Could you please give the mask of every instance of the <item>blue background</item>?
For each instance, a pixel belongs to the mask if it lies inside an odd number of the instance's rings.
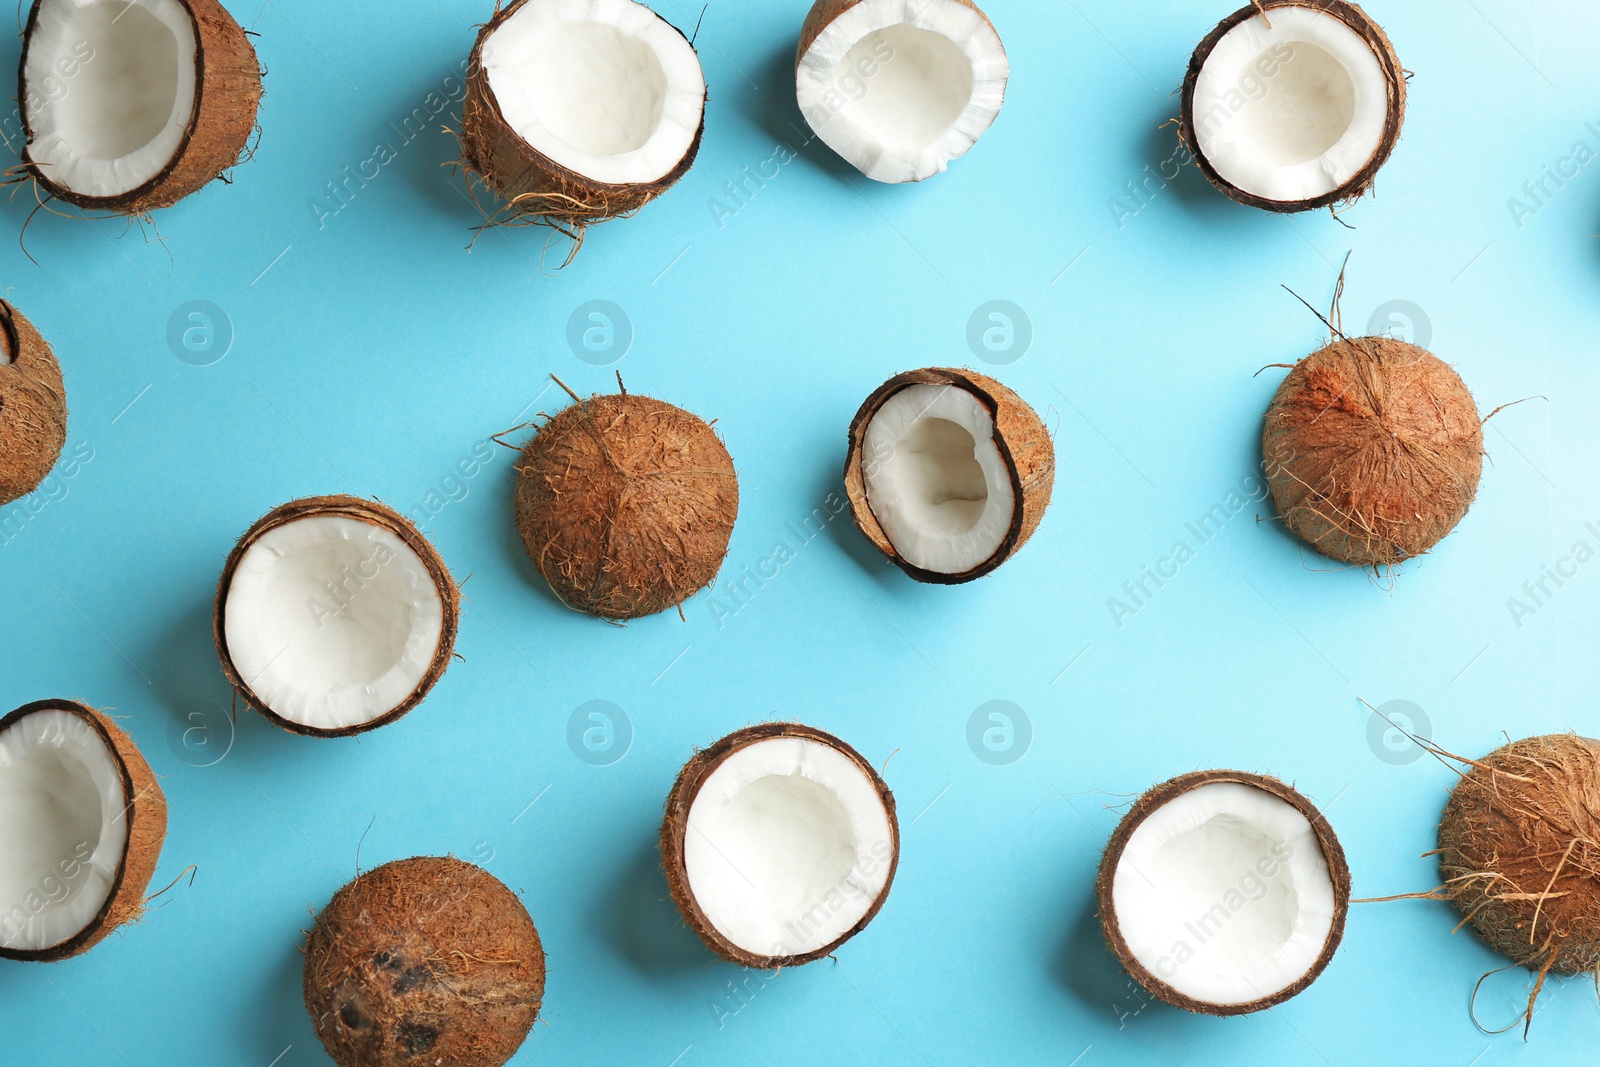
[[[994,0],[1013,70],[1004,113],[970,156],[918,187],[872,185],[805,136],[790,72],[803,3],[712,3],[698,39],[711,93],[704,147],[686,179],[634,219],[598,227],[570,268],[542,270],[539,230],[491,231],[466,250],[476,215],[452,171],[451,90],[488,2],[230,3],[269,67],[257,157],[145,228],[43,215],[0,252],[6,294],[55,344],[70,392],[72,445],[93,457],[40,490],[0,547],[0,702],[69,695],[115,709],[161,776],[173,816],[155,887],[198,867],[143,923],[58,966],[0,963],[4,1063],[324,1065],[300,998],[302,929],[360,863],[445,851],[481,863],[525,897],[550,951],[545,1012],[515,1063],[764,1064],[1529,1063],[1592,1055],[1600,1009],[1589,979],[1551,983],[1527,1043],[1475,1030],[1467,1010],[1473,982],[1500,963],[1438,902],[1356,905],[1342,949],[1312,990],[1276,1010],[1225,1022],[1146,1003],[1102,949],[1090,890],[1100,850],[1128,799],[1161,778],[1214,765],[1276,773],[1323,804],[1349,853],[1358,897],[1431,888],[1433,830],[1453,772],[1370,731],[1366,702],[1412,701],[1446,749],[1474,756],[1515,735],[1596,728],[1600,563],[1583,567],[1531,615],[1507,607],[1598,520],[1600,161],[1533,203],[1521,190],[1584,143],[1600,152],[1599,12],[1583,0],[1372,0],[1413,78],[1404,136],[1372,195],[1344,216],[1270,217],[1216,195],[1191,167],[1132,201],[1127,190],[1173,154],[1177,88],[1192,48],[1230,3]],[[467,593],[456,664],[409,718],[357,740],[301,739],[242,709],[233,728],[209,633],[213,585],[234,538],[274,504],[341,490],[416,511]],[[879,764],[899,799],[904,851],[891,900],[869,929],[829,960],[763,980],[712,958],[674,916],[653,848],[663,795],[691,750],[746,722],[792,717],[838,733]],[[1325,309],[1342,258],[1351,250],[1346,326],[1391,325],[1456,364],[1484,409],[1533,396],[1490,422],[1481,495],[1456,534],[1389,584],[1303,552],[1254,500],[1203,547],[1184,528],[1255,476],[1261,416],[1282,372],[1326,334],[1283,284]],[[719,591],[621,629],[562,610],[524,560],[511,521],[512,451],[459,476],[483,440],[562,404],[552,372],[582,392],[611,389],[618,369],[629,385],[715,419],[741,474],[742,506]],[[1034,540],[997,575],[961,588],[920,587],[889,567],[840,515],[808,542],[794,531],[837,490],[847,422],[864,395],[896,370],[970,362],[968,318],[988,300],[1013,301],[1031,323],[1031,347],[996,373],[1045,415],[1059,450],[1054,503]],[[983,761],[967,743],[969,717],[992,700],[1013,701],[1031,723],[1031,746],[1009,766]],[[620,306],[633,337],[619,362],[568,345],[568,318],[593,299]],[[568,745],[568,719],[593,699],[623,708],[632,735],[620,759]],[[1107,602],[1182,539],[1196,557],[1119,628]],[[1527,991],[1522,971],[1489,980],[1477,1006],[1486,1025],[1510,1023]],[[194,299],[216,304],[212,348],[169,344],[169,321]],[[328,192],[383,144],[395,157],[341,203]],[[794,557],[737,603],[731,582],[766,565],[781,542]],[[725,184],[792,152],[775,177],[733,202]],[[33,203],[22,188],[0,216],[16,234]],[[691,30],[699,8],[660,0],[663,15]]]

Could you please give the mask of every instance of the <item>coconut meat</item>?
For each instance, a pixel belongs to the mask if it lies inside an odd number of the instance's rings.
[[[161,174],[183,145],[194,112],[197,60],[196,33],[191,14],[179,0],[42,0],[23,66],[23,100],[32,137],[26,152],[53,184],[86,196],[109,197],[132,192]]]
[[[79,714],[60,709],[44,709],[22,717],[0,734],[0,946],[17,951],[39,951],[61,944],[92,924],[112,894],[128,842],[127,800],[117,757],[98,731]]]
[[[728,756],[706,777],[690,806],[684,840],[684,865],[689,889],[707,921],[736,947],[761,956],[799,955],[825,947],[853,929],[866,916],[885,889],[892,862],[892,835],[888,816],[875,784],[857,764],[831,746],[806,738],[782,737],[754,743]]]
[[[392,531],[357,519],[338,515],[313,515],[267,530],[245,551],[234,570],[225,601],[225,638],[228,654],[237,672],[267,709],[289,721],[321,731],[356,727],[380,718],[410,697],[424,680],[437,653],[443,626],[444,598],[419,556]]]
[[[1312,825],[1296,807],[1266,791],[1240,783],[1216,782],[1189,790],[1151,813],[1131,834],[1114,870],[1113,897],[1116,924],[1131,953],[1148,971],[1180,993],[1203,1003],[1226,1005],[1249,1003],[1273,995],[1294,983],[1318,962],[1332,929],[1336,904],[1332,877]]]
[[[897,391],[880,405],[863,433],[863,478],[871,511],[899,556],[914,566],[934,573],[961,574],[985,563],[1000,548],[1011,528],[1016,501],[1009,467],[996,442],[992,412],[974,393],[955,385],[916,384]]]
[[[1196,78],[1192,102],[1194,130],[1200,150],[1221,178],[1245,192],[1272,201],[1295,202],[1328,195],[1346,184],[1363,169],[1382,145],[1391,102],[1383,66],[1370,44],[1338,17],[1309,7],[1275,7],[1270,14],[1270,28],[1259,14],[1238,24],[1217,42]]]
[[[827,145],[869,177],[882,182],[918,181],[939,173],[972,146],[1000,112],[1009,71],[1005,50],[993,27],[979,12],[959,0],[863,0],[828,23],[797,63],[797,99],[810,126]]]
[[[644,5],[628,0],[528,0],[484,40],[481,62],[505,122],[533,148],[560,165],[594,182],[623,185],[654,182],[667,176],[689,152],[701,123],[706,87],[697,54],[682,34]]]

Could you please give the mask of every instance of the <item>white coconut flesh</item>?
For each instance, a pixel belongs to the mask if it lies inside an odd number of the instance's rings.
[[[922,180],[945,170],[949,162],[963,155],[992,124],[1002,105],[1009,67],[1002,41],[983,16],[958,0],[863,0],[824,27],[797,65],[797,96],[800,109],[814,131],[828,146],[872,179],[890,183]]]
[[[881,405],[868,424],[863,439],[863,477],[871,512],[900,557],[914,566],[934,573],[961,574],[985,563],[998,550],[1010,530],[1016,503],[1009,469],[995,441],[993,416],[973,393],[954,385],[916,384],[896,392]]]
[[[1196,78],[1192,103],[1194,128],[1200,150],[1221,177],[1243,191],[1270,201],[1293,202],[1324,196],[1346,184],[1363,169],[1382,145],[1391,102],[1383,66],[1369,43],[1337,17],[1306,7],[1281,7],[1270,11],[1270,29],[1259,15],[1241,22],[1219,40]]]
[[[63,710],[43,709],[18,719],[0,735],[0,946],[17,951],[38,951],[62,944],[90,925],[109,898],[128,843],[127,801],[116,756],[100,735],[82,716]]]
[[[109,197],[133,191],[160,174],[179,150],[191,121],[195,104],[196,38],[192,16],[178,0],[42,0],[24,64],[24,101],[33,138],[27,154],[57,186],[86,196]]]
[[[884,891],[891,870],[892,839],[889,819],[875,785],[857,764],[828,745],[802,738],[777,738],[751,744],[725,759],[703,782],[689,809],[683,849],[687,883],[706,920],[732,944],[750,953],[765,956],[799,955],[825,947],[856,926]]]
[[[1132,955],[1161,981],[1194,1000],[1220,1005],[1245,1004],[1279,993],[1315,966],[1331,933],[1336,904],[1332,877],[1312,825],[1297,808],[1270,793],[1243,783],[1207,783],[1181,795],[1150,814],[1130,836],[1114,872],[1113,897],[1116,923]]]
[[[428,673],[440,644],[444,600],[419,556],[390,530],[344,516],[311,516],[270,529],[249,546],[235,568],[225,601],[225,639],[229,656],[237,672],[267,709],[287,720],[319,731],[361,726],[383,716],[411,696]]]
[[[482,47],[482,65],[505,122],[532,147],[563,167],[596,182],[621,185],[655,182],[669,174],[690,150],[701,122],[706,88],[698,56],[681,34],[647,7],[632,0],[530,0],[490,35]]]

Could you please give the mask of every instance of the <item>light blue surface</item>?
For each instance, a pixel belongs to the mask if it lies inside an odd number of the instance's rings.
[[[1588,979],[1551,984],[1528,1043],[1475,1030],[1466,1009],[1474,981],[1499,962],[1435,902],[1355,906],[1342,950],[1310,992],[1269,1013],[1223,1022],[1143,1003],[1101,947],[1090,890],[1099,853],[1127,798],[1171,774],[1214,765],[1277,773],[1324,805],[1349,854],[1358,897],[1431,888],[1433,828],[1453,775],[1434,761],[1386,762],[1369,743],[1367,702],[1414,701],[1445,748],[1477,755],[1509,735],[1596,727],[1600,564],[1584,568],[1520,626],[1506,604],[1600,520],[1598,161],[1517,224],[1506,202],[1583,143],[1600,151],[1600,16],[1586,0],[1372,0],[1413,78],[1404,138],[1371,197],[1344,215],[1278,218],[1232,205],[1189,169],[1133,214],[1108,204],[1172,153],[1176,89],[1193,46],[1231,3],[994,0],[1014,72],[1004,113],[969,157],[920,187],[875,187],[803,136],[789,73],[803,2],[712,3],[698,38],[711,94],[703,151],[684,182],[633,220],[601,226],[567,270],[541,274],[537,231],[471,234],[444,100],[489,3],[231,3],[269,69],[257,158],[157,219],[165,248],[111,223],[37,217],[22,250],[0,241],[6,293],[56,346],[70,395],[72,445],[93,453],[0,548],[0,705],[66,694],[116,709],[160,775],[173,813],[156,887],[197,866],[146,918],[81,958],[51,967],[0,962],[0,1063],[325,1065],[300,999],[302,928],[360,863],[445,851],[482,863],[526,899],[550,952],[544,1019],[514,1062],[526,1064],[1489,1064],[1591,1059],[1600,1011]],[[1484,408],[1536,395],[1490,422],[1482,492],[1457,532],[1389,588],[1302,552],[1254,501],[1202,547],[1184,525],[1252,483],[1262,412],[1286,363],[1312,350],[1323,328],[1280,284],[1325,307],[1344,253],[1354,250],[1343,312],[1353,329],[1391,300],[1424,308],[1434,350],[1457,366]],[[434,512],[424,525],[467,592],[456,664],[409,718],[355,741],[295,738],[243,710],[231,739],[209,627],[213,586],[232,541],[268,508],[296,496],[342,490]],[[674,917],[653,848],[664,791],[693,747],[766,717],[794,717],[840,734],[886,770],[902,811],[903,856],[891,899],[868,930],[828,960],[761,983],[709,956]],[[561,404],[552,372],[580,391],[611,389],[616,368],[629,385],[717,420],[741,474],[742,506],[720,592],[621,629],[564,611],[523,560],[510,517],[513,454],[503,449],[461,484],[450,477],[487,437]],[[1032,320],[1032,349],[995,373],[1044,412],[1059,449],[1055,501],[1034,540],[997,575],[963,588],[919,587],[877,557],[841,515],[808,543],[795,530],[836,491],[848,419],[871,388],[902,368],[969,361],[967,318],[987,300],[1012,300]],[[214,301],[232,322],[232,350],[210,367],[184,363],[167,344],[168,319],[189,300]],[[1014,701],[1030,717],[1032,748],[1010,766],[981,762],[967,746],[968,717],[990,700]],[[634,338],[615,368],[582,362],[566,343],[569,316],[591,299],[625,308]],[[611,700],[632,720],[631,749],[606,767],[579,760],[565,738],[575,708]],[[1119,629],[1107,603],[1181,539],[1196,557]],[[325,189],[383,144],[396,156],[335,215]],[[1478,1004],[1485,1023],[1510,1022],[1526,992],[1521,973],[1492,978]],[[732,213],[724,185],[792,150],[797,155]],[[782,546],[794,556],[739,606],[727,589]],[[31,206],[24,189],[0,215],[15,234]],[[699,8],[661,0],[664,15],[691,29]]]

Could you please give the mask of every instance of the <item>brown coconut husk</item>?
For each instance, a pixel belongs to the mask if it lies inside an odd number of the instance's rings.
[[[306,736],[341,737],[362,733],[393,723],[421,703],[449,665],[459,624],[460,593],[436,549],[407,518],[379,502],[340,494],[304,498],[283,504],[267,513],[242,535],[225,563],[214,600],[213,635],[224,675],[239,696],[276,726]],[[226,605],[234,574],[246,551],[265,533],[303,518],[337,516],[358,520],[391,532],[416,554],[432,578],[440,596],[442,611],[440,638],[429,669],[411,696],[384,715],[368,723],[334,729],[319,729],[279,716],[254,692],[232,662],[226,643]]]
[[[178,0],[193,20],[196,41],[194,101],[189,128],[170,161],[151,180],[125,193],[106,197],[88,196],[57,185],[50,178],[46,167],[31,161],[23,150],[25,170],[47,195],[84,209],[138,217],[173,204],[206,185],[240,162],[253,132],[262,91],[261,67],[246,33],[218,0]],[[24,32],[18,99],[27,100],[25,74],[28,51],[43,3],[35,0]],[[24,139],[31,144],[33,135],[25,106],[22,111]]]
[[[838,17],[859,4],[863,0],[816,0],[803,23],[796,52],[796,68],[815,42],[816,38]],[[977,14],[993,29],[993,24],[979,6],[971,0],[956,0]]]
[[[565,606],[612,621],[642,617],[675,606],[713,581],[725,557],[738,510],[738,481],[729,452],[708,423],[684,410],[656,399],[624,393],[581,399],[548,419],[522,449],[515,505],[517,529],[530,560]]]
[[[891,791],[875,768],[851,746],[829,733],[798,723],[775,722],[752,726],[733,732],[707,748],[697,751],[681,770],[666,801],[659,841],[663,869],[671,895],[684,921],[715,954],[727,961],[763,971],[808,963],[832,954],[839,946],[862,931],[879,912],[891,891],[898,864],[900,839],[896,805]],[[845,756],[871,780],[883,805],[890,827],[891,849],[886,880],[882,891],[856,925],[828,944],[808,953],[776,956],[753,953],[732,943],[709,921],[689,885],[684,852],[689,813],[706,779],[729,757],[752,745],[779,738],[798,738],[823,744]]]
[[[1394,564],[1429,551],[1462,520],[1476,495],[1483,459],[1482,422],[1470,393],[1455,370],[1421,347],[1386,337],[1340,337],[1297,363],[1283,381],[1266,413],[1262,450],[1274,503],[1286,527],[1323,555],[1342,562],[1375,567]]]
[[[1018,394],[993,378],[968,369],[930,368],[899,373],[874,391],[859,408],[849,427],[849,446],[844,471],[845,487],[856,527],[897,566],[915,580],[935,584],[959,584],[990,574],[1019,550],[1036,530],[1051,499],[1055,469],[1055,449],[1042,419]],[[1009,533],[989,559],[968,571],[952,574],[924,570],[902,559],[872,512],[866,490],[863,444],[867,427],[885,401],[900,390],[916,384],[951,385],[965,390],[977,397],[991,413],[995,424],[995,442],[1008,468],[1016,504]]]
[[[5,347],[0,353],[0,505],[7,504],[34,491],[55,466],[67,438],[67,405],[61,371],[50,347],[29,320],[8,303],[0,299],[0,340]]]
[[[339,890],[316,920],[305,951],[303,991],[311,1022],[326,1051],[340,1067],[419,1067],[441,1063],[457,1067],[500,1067],[517,1052],[537,1018],[545,985],[546,960],[538,932],[525,906],[504,884],[483,869],[450,857],[419,857],[395,861],[360,876]]]
[[[632,214],[676,183],[692,166],[701,144],[704,128],[704,110],[693,140],[679,163],[663,177],[648,183],[613,184],[594,181],[555,162],[526,141],[505,120],[482,63],[482,51],[488,38],[529,1],[517,0],[482,25],[470,56],[460,135],[461,163],[472,181],[485,185],[505,203],[486,217],[485,226],[541,224],[573,239],[569,263],[590,224]]]
[[[1180,137],[1202,173],[1220,192],[1245,205],[1279,213],[1290,213],[1348,204],[1369,192],[1381,167],[1389,159],[1400,136],[1406,109],[1407,76],[1385,31],[1357,5],[1340,0],[1256,0],[1224,19],[1202,40],[1193,53],[1181,90]],[[1218,42],[1237,25],[1258,16],[1269,22],[1272,10],[1288,7],[1304,7],[1335,17],[1363,38],[1379,62],[1385,78],[1389,101],[1384,133],[1371,158],[1351,179],[1328,194],[1300,201],[1273,201],[1237,188],[1218,173],[1200,150],[1193,107],[1194,88],[1202,69]]]
[[[1440,823],[1438,853],[1443,885],[1435,894],[1451,901],[1483,940],[1506,958],[1537,975],[1524,1015],[1515,1020],[1531,1026],[1534,1003],[1548,975],[1600,974],[1600,741],[1566,733],[1515,740],[1470,765],[1452,791]]]
[[[1215,770],[1188,773],[1162,783],[1144,793],[1119,823],[1103,853],[1096,881],[1098,914],[1108,946],[1126,972],[1148,992],[1167,1003],[1190,1012],[1218,1016],[1236,1016],[1263,1010],[1284,1002],[1302,992],[1318,978],[1333,957],[1342,939],[1350,901],[1351,879],[1346,856],[1330,824],[1312,802],[1293,787],[1273,777],[1238,771]],[[1235,783],[1260,789],[1292,805],[1310,822],[1324,857],[1334,889],[1334,915],[1328,938],[1315,962],[1295,983],[1273,994],[1244,1004],[1218,1004],[1198,1000],[1175,989],[1143,965],[1131,952],[1119,928],[1113,897],[1113,885],[1118,864],[1132,834],[1153,812],[1198,787],[1220,782]]]
[[[65,711],[85,720],[97,733],[112,754],[126,802],[123,814],[128,826],[127,842],[113,877],[111,892],[97,915],[74,936],[54,946],[32,951],[0,948],[0,958],[39,962],[55,962],[85,953],[122,925],[139,920],[144,913],[148,886],[157,866],[167,827],[167,803],[153,772],[130,736],[105,714],[76,700],[42,700],[22,706],[0,720],[0,735],[25,717],[41,711]]]

